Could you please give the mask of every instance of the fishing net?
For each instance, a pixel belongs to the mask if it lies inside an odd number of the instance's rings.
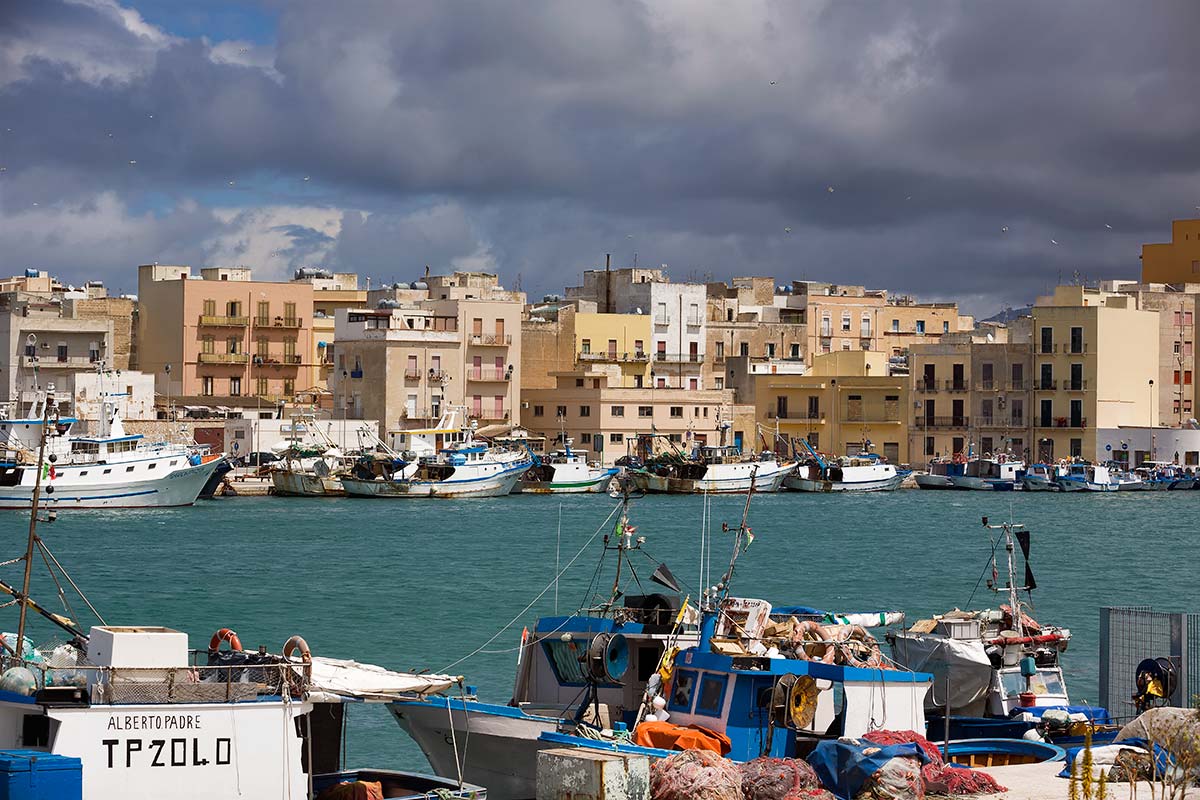
[[[930,759],[921,769],[925,790],[931,794],[949,795],[989,794],[1007,791],[992,776],[976,770],[952,766],[945,763],[937,746],[924,737],[912,731],[874,731],[864,735],[864,739],[883,746],[913,742],[917,743]]]
[[[925,796],[925,783],[922,772],[922,766],[916,758],[904,756],[890,759],[868,777],[854,800],[922,800]]]
[[[762,757],[740,765],[744,800],[833,800],[833,795],[823,789],[812,767],[803,760]]]
[[[741,772],[736,764],[710,751],[688,750],[677,753],[653,763],[650,784],[652,800],[743,800]]]

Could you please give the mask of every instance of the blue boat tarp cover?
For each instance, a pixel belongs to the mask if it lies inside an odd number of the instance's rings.
[[[807,759],[825,788],[829,789],[840,800],[850,800],[858,795],[866,780],[893,758],[902,757],[916,758],[922,765],[930,760],[918,743],[913,742],[880,747],[866,741],[858,743],[848,740],[824,740],[819,743]]]
[[[1148,753],[1151,748],[1151,744],[1148,740],[1139,738],[1131,738],[1105,745],[1099,745],[1093,742],[1092,748],[1095,767],[1106,766],[1111,763],[1111,758],[1119,748],[1138,749]],[[1058,773],[1058,777],[1067,778],[1071,777],[1076,759],[1081,759],[1085,747],[1081,746],[1067,749],[1063,769]],[[1163,775],[1170,771],[1172,764],[1172,760],[1168,752],[1159,745],[1153,744],[1154,758],[1158,774]]]
[[[1016,717],[1024,713],[1029,713],[1036,717],[1040,717],[1047,711],[1052,709],[1065,711],[1071,714],[1083,714],[1090,720],[1098,724],[1112,724],[1112,720],[1108,709],[1103,707],[1086,705],[1069,705],[1065,706],[1029,707],[1021,707],[1013,710],[1012,716]]]

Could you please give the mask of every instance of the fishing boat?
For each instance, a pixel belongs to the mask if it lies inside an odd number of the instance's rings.
[[[1026,491],[1062,491],[1058,481],[1060,471],[1056,466],[1040,462],[1029,465],[1021,479],[1022,489]]]
[[[963,461],[959,460],[939,458],[931,461],[926,472],[919,472],[914,475],[914,479],[918,488],[930,490],[949,489],[955,488],[952,480],[954,476],[962,475],[965,465]]]
[[[745,751],[752,735],[760,746],[769,733],[764,714],[749,712],[767,691],[783,693],[797,680],[814,692],[804,673],[827,688],[809,698],[821,709],[809,726],[809,732],[865,732],[868,707],[874,703],[877,719],[887,700],[887,723],[907,728],[923,723],[921,699],[930,677],[835,662],[835,647],[864,666],[881,657],[860,625],[898,624],[904,616],[896,612],[833,613],[802,606],[772,607],[763,600],[719,596],[715,588],[704,605],[723,611],[706,615],[707,635],[701,629],[701,617],[686,598],[681,602],[678,583],[667,567],[659,563],[648,581],[638,577],[635,564],[644,561],[643,540],[627,516],[635,487],[628,475],[616,479],[622,491],[621,511],[605,541],[602,562],[615,556],[617,568],[608,594],[588,599],[577,613],[540,619],[522,636],[512,699],[504,704],[485,703],[472,694],[396,701],[390,707],[397,722],[419,746],[438,775],[457,775],[455,743],[470,737],[470,756],[462,766],[465,780],[487,785],[494,800],[512,800],[534,796],[537,752],[566,745],[617,746],[604,732],[693,717],[733,738],[746,725]],[[805,645],[823,660],[778,659],[781,651],[806,653]],[[773,752],[789,752],[791,731],[779,730]],[[738,552],[744,551],[753,534],[744,524],[735,535]],[[663,673],[674,690],[662,697]],[[845,692],[845,704],[834,702],[834,694]],[[728,587],[732,566],[720,583]]]
[[[1143,481],[1139,476],[1132,472],[1127,470],[1123,464],[1113,461],[1108,464],[1109,471],[1111,476],[1116,482],[1118,491],[1139,491],[1143,490]]]
[[[744,493],[752,489],[757,492],[775,492],[780,488],[785,478],[795,470],[797,463],[791,460],[780,461],[774,453],[765,452],[759,456],[745,455],[737,447],[724,445],[717,446],[699,445],[689,455],[677,450],[647,459],[641,468],[630,471],[639,490],[651,493],[689,494],[694,493]]]
[[[894,465],[888,463],[876,454],[864,453],[851,457],[843,457],[831,460],[817,453],[803,437],[799,442],[808,452],[808,458],[797,467],[795,471],[784,479],[783,488],[791,490],[805,492],[865,492],[892,491],[898,488],[908,473],[900,474]]]
[[[1019,593],[1030,594],[1037,585],[1029,564],[1031,534],[1024,526],[1015,524],[990,525],[984,517],[984,527],[999,534],[992,544],[990,590],[1007,598],[1007,602],[994,609],[964,611],[957,610],[918,621],[908,628],[887,634],[895,663],[910,669],[928,671],[941,676],[924,703],[938,718],[930,721],[928,736],[942,740],[948,728],[951,739],[1003,736],[1018,738],[1039,725],[1042,715],[1050,709],[1101,723],[1109,718],[1106,709],[1071,705],[1060,659],[1072,637],[1068,628],[1039,624],[1027,612]],[[1007,557],[1007,585],[1000,584],[995,552],[1002,544]],[[1017,579],[1015,550],[1019,545],[1025,562],[1023,581]]]
[[[969,459],[961,474],[949,476],[950,481],[955,489],[1009,491],[1016,489],[1024,472],[1024,462],[1003,454],[997,456]]]
[[[187,633],[152,624],[121,625],[106,623],[51,551],[37,525],[53,521],[53,504],[42,505],[49,482],[37,480],[24,560],[24,578],[18,587],[0,580],[0,590],[19,606],[15,633],[1,634],[5,649],[0,659],[0,724],[7,733],[0,742],[0,765],[7,796],[83,800],[124,800],[132,797],[189,800],[242,797],[312,800],[337,783],[359,784],[347,792],[373,791],[389,798],[484,798],[487,790],[461,781],[385,769],[347,769],[343,761],[346,706],[364,702],[386,702],[450,689],[455,676],[397,673],[372,665],[314,655],[303,637],[292,636],[280,648],[244,650],[236,632],[220,628],[202,648],[191,650]],[[61,589],[64,613],[56,613],[30,597],[31,563],[40,555],[58,585],[73,588],[98,623],[86,627],[76,620]],[[60,643],[39,648],[30,644],[37,628],[52,628]]]
[[[1059,476],[1058,481],[1061,490],[1065,492],[1075,492],[1079,491],[1094,492],[1113,492],[1118,490],[1120,486],[1119,482],[1110,473],[1107,466],[1076,461],[1068,465],[1064,474]]]
[[[224,461],[224,455],[193,452],[186,446],[164,442],[148,444],[140,434],[126,434],[115,397],[101,396],[98,428],[94,435],[79,436],[71,434],[76,418],[60,414],[52,385],[38,392],[30,412],[22,418],[0,417],[0,509],[31,509],[35,483],[46,478],[44,503],[56,509],[133,508],[193,505],[211,476]]]
[[[616,468],[606,468],[597,463],[589,463],[585,455],[572,450],[573,441],[566,438],[563,448],[538,458],[538,463],[531,467],[521,478],[514,491],[520,493],[537,493],[548,494],[606,492],[612,477],[620,471]]]

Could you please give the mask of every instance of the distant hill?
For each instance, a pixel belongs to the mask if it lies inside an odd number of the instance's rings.
[[[989,322],[1006,324],[1020,317],[1032,314],[1032,305],[1023,307],[1017,308],[1008,307],[1004,309],[991,317],[985,319],[984,322]]]

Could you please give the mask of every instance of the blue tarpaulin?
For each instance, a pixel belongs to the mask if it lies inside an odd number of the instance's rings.
[[[911,757],[923,764],[928,762],[928,757],[917,743],[906,743],[881,747],[866,741],[857,743],[850,740],[826,740],[820,742],[807,758],[824,787],[841,800],[850,800],[857,795],[867,779],[892,759],[899,757]]]
[[[1157,771],[1159,775],[1165,774],[1171,769],[1172,760],[1168,752],[1156,743],[1153,748]],[[1057,776],[1065,778],[1071,777],[1073,765],[1076,759],[1080,757],[1085,748],[1081,746],[1067,749],[1063,768]],[[1093,749],[1103,746],[1125,746],[1134,747],[1148,752],[1152,746],[1146,739],[1136,738],[1130,738],[1115,742],[1102,744],[1093,744]]]

